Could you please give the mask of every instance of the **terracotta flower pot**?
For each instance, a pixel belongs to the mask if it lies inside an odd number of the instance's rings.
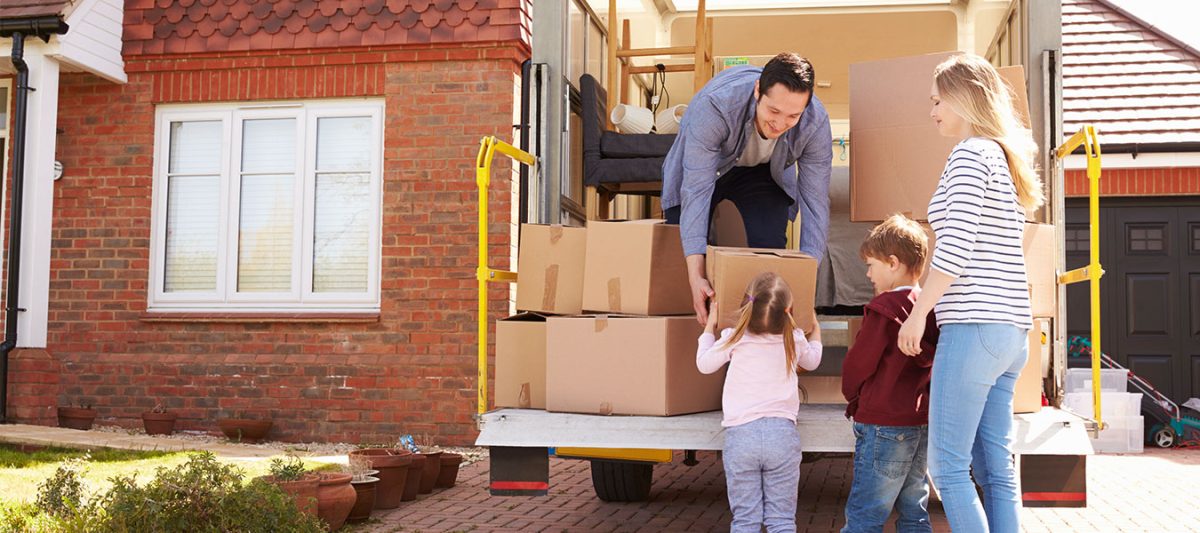
[[[435,452],[423,452],[417,455],[424,456],[426,459],[421,477],[419,492],[422,494],[427,494],[432,492],[438,479],[441,468],[441,456],[444,452],[439,451]]]
[[[357,498],[356,491],[350,484],[353,475],[346,473],[321,473],[318,485],[317,494],[318,517],[326,523],[329,531],[336,531],[343,526]]]
[[[412,501],[417,499],[426,460],[426,456],[414,454],[409,468],[406,473],[407,477],[407,482],[402,499],[402,501]]]
[[[96,409],[86,408],[58,407],[57,410],[58,423],[59,427],[83,430],[90,430],[97,415]]]
[[[376,477],[369,476],[361,480],[352,480],[351,485],[356,492],[356,500],[347,518],[347,521],[353,523],[365,521],[370,517],[371,512],[375,505],[376,497],[376,490],[379,479]]]
[[[349,455],[366,457],[371,468],[379,471],[375,505],[375,509],[391,509],[399,506],[405,489],[408,468],[412,460],[413,453],[401,449],[369,448],[351,451]]]
[[[441,466],[435,487],[438,488],[451,488],[455,485],[458,472],[463,459],[463,455],[452,453],[443,453],[441,457]]]
[[[292,497],[298,509],[313,516],[317,516],[317,491],[320,478],[317,474],[304,474],[301,479],[293,481],[277,481],[272,475],[264,476],[260,479],[277,486],[285,493]]]
[[[258,420],[234,418],[218,419],[218,426],[229,440],[250,443],[257,443],[262,441],[271,429],[272,424],[272,420]]]
[[[152,412],[143,412],[142,419],[144,424],[145,430],[148,435],[169,435],[173,433],[174,428],[177,418],[177,413],[169,412],[158,413]]]

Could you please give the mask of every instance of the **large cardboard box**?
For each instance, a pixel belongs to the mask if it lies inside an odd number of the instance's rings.
[[[842,392],[842,376],[800,375],[797,380],[800,393],[800,400],[802,404],[847,404]]]
[[[585,253],[587,236],[586,229],[553,225],[522,224],[517,270],[518,274],[516,306],[518,310],[555,314],[579,314],[582,310],[582,293]]]
[[[895,213],[903,213],[919,220],[927,220],[927,208],[949,154],[958,140],[939,135],[930,115],[931,105],[930,96],[935,66],[956,53],[941,53],[852,64],[849,71],[850,129],[853,148],[850,153],[851,220],[855,222],[880,221]],[[1016,92],[1015,105],[1028,124],[1028,108],[1024,71],[1020,66],[1000,68],[1001,75]]]
[[[1028,335],[1029,351],[1027,361],[1018,377],[1014,390],[1013,413],[1027,413],[1040,411],[1042,407],[1043,376],[1042,353],[1042,329],[1040,320],[1034,320],[1034,324]]]
[[[522,313],[497,321],[496,326],[495,371],[494,400],[496,407],[544,409],[546,404],[546,316],[530,313]]]
[[[1058,252],[1054,225],[1026,223],[1024,228],[1023,247],[1027,273],[1027,278],[1030,288],[1030,300],[1033,317],[1054,317],[1056,308],[1057,287],[1056,260]]]
[[[812,312],[814,303],[817,266],[817,260],[798,251],[763,249],[720,247],[710,246],[707,251],[706,260],[707,276],[714,290],[719,312],[718,329],[733,327],[737,320],[736,312],[742,302],[748,285],[755,277],[764,272],[772,271],[782,276],[789,286],[793,295],[793,317],[797,325],[805,331],[811,331],[814,317]]]
[[[665,416],[720,410],[725,370],[709,375],[701,374],[696,367],[697,340],[703,329],[693,316],[668,317],[587,316],[583,317],[550,317],[547,328],[546,409],[551,411],[599,414]]]
[[[589,222],[583,286],[583,308],[588,311],[637,315],[671,315],[694,314],[688,277],[678,226],[665,224],[660,219],[622,222]]]
[[[1057,280],[1056,267],[1057,247],[1054,226],[1045,224],[1028,223],[1024,225],[1022,246],[1025,260],[1030,294],[1030,302],[1033,316],[1047,318],[1055,316],[1057,292]],[[929,273],[929,267],[935,244],[935,237],[931,228],[926,224],[922,224],[929,238],[930,252],[920,283],[924,286]]]

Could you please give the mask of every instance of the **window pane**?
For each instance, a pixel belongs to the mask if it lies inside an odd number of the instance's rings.
[[[369,170],[372,144],[371,117],[366,117],[318,118],[317,147],[317,171],[360,171]]]
[[[606,57],[603,35],[598,27],[589,21],[587,28],[588,33],[587,50],[588,59],[587,64],[587,72],[597,79],[603,86],[606,82],[605,78],[606,73],[604,68]]]
[[[193,122],[171,122],[169,165],[168,172],[172,174],[213,174],[219,172],[221,160],[222,126],[220,121],[197,121]]]
[[[372,224],[370,202],[370,179],[368,173],[354,174],[332,174],[318,175],[316,183],[313,271],[313,292],[366,292],[367,288],[370,228]]]
[[[294,173],[296,166],[296,123],[295,119],[267,119],[247,120],[243,122],[242,171],[249,173],[273,172],[282,173]]]
[[[243,176],[241,187],[238,254],[238,292],[287,292],[291,290],[292,256],[294,229],[294,176],[290,175]]]
[[[218,198],[220,181],[218,176],[187,176],[169,178],[168,187],[164,292],[193,292],[214,291],[216,287],[219,210]]]
[[[0,89],[0,131],[4,131],[8,129],[8,87],[4,87]]]
[[[577,6],[574,1],[569,1],[569,28],[568,32],[569,40],[568,73],[568,79],[572,86],[578,86],[580,76],[584,73],[587,59],[585,52],[587,14]]]

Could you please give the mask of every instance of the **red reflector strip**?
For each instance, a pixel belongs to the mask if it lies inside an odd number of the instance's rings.
[[[1023,500],[1034,501],[1086,501],[1086,493],[1080,492],[1027,492],[1023,494]]]
[[[494,490],[548,490],[548,483],[546,482],[518,481],[492,481],[490,488]]]

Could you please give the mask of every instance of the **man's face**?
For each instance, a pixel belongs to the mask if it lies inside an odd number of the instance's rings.
[[[759,96],[756,108],[755,120],[758,131],[762,136],[768,139],[774,139],[779,137],[798,123],[811,97],[811,92],[792,92],[785,85],[777,83],[769,88],[766,93]],[[755,94],[759,94],[757,81],[755,87]]]

